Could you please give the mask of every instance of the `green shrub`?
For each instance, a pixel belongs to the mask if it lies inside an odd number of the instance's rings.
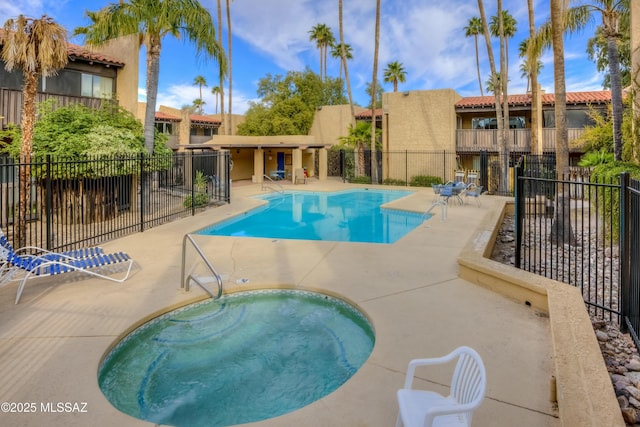
[[[195,191],[195,204],[194,204],[196,208],[201,207],[208,205],[209,201],[209,196],[205,193],[206,189],[207,181],[202,171],[196,171],[194,183]],[[185,199],[183,203],[185,208],[192,208],[192,195],[188,195]]]
[[[399,179],[386,178],[383,182],[383,185],[389,185],[402,186],[406,186],[406,181]]]
[[[600,210],[600,214],[605,225],[607,234],[617,241],[619,237],[619,220],[620,210],[619,199],[620,195],[617,189],[609,187],[592,187],[592,203],[597,203]],[[611,183],[615,185],[619,184],[619,177],[622,172],[629,172],[631,179],[640,180],[640,165],[624,162],[613,162],[611,163],[605,163],[594,167],[591,177],[591,182],[598,183],[607,184]]]
[[[361,184],[371,184],[371,177],[367,176],[360,176],[356,177],[352,177],[350,180],[350,183]]]
[[[203,193],[196,193],[195,196],[195,202],[193,206],[197,208],[207,206],[209,202],[209,197],[207,194]],[[192,208],[192,195],[187,195],[184,200],[183,205],[185,208]]]
[[[416,187],[430,187],[434,184],[442,184],[442,178],[435,176],[428,176],[419,175],[412,177],[409,185]]]

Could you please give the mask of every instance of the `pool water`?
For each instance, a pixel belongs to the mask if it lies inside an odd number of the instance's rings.
[[[213,225],[197,233],[207,235],[253,237],[284,239],[319,240],[372,243],[394,243],[421,224],[430,215],[393,209],[380,208],[384,204],[413,193],[405,191],[360,189],[335,192],[290,192],[282,194],[275,193],[262,197],[268,204],[226,221]]]
[[[184,426],[224,426],[258,421],[282,415],[312,403],[340,387],[361,367],[372,351],[375,339],[372,327],[361,312],[342,300],[314,292],[291,290],[263,290],[242,292],[195,304],[165,314],[143,325],[124,338],[105,358],[100,367],[98,378],[100,387],[107,398],[117,409],[134,417],[163,425]]]

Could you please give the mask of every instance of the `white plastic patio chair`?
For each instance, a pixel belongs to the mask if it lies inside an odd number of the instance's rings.
[[[483,400],[486,387],[486,373],[484,365],[478,353],[470,347],[462,346],[443,357],[426,359],[413,359],[409,364],[404,387],[397,392],[399,411],[396,427],[437,427],[470,426],[472,418],[473,411],[479,407]],[[416,367],[428,365],[436,365],[450,362],[458,357],[451,383],[450,395],[446,397],[432,391],[413,389],[412,385]]]

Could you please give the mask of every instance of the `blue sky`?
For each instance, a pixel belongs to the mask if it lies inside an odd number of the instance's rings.
[[[477,0],[382,0],[382,14],[378,74],[380,82],[387,63],[395,61],[402,63],[407,73],[407,81],[399,86],[399,91],[453,88],[462,96],[480,95],[476,72],[474,39],[464,37],[464,28],[471,17],[478,16]],[[232,0],[231,5],[233,40],[233,112],[241,114],[247,110],[249,101],[256,100],[257,82],[268,74],[283,75],[290,70],[302,70],[307,66],[317,72],[319,68],[319,54],[314,42],[309,41],[309,30],[319,22],[330,26],[338,40],[338,2],[334,0]],[[190,44],[168,37],[163,40],[161,60],[158,104],[180,108],[198,98],[198,89],[192,82],[199,74],[206,78],[209,88],[203,89],[206,113],[215,113],[215,99],[209,89],[219,83],[215,63],[196,57]],[[374,43],[375,0],[344,0],[345,41],[352,46],[354,58],[348,65],[355,102],[363,105],[367,103],[365,91],[366,83],[371,81]],[[47,13],[71,32],[78,26],[88,24],[85,10],[97,10],[117,0],[0,0],[0,24],[20,13],[35,18]],[[580,34],[568,36],[565,41],[566,78],[568,91],[601,90],[603,79],[585,53],[587,40],[593,33],[597,20]],[[518,50],[519,43],[528,36],[527,2],[523,0],[504,0],[503,5],[517,20],[518,33],[509,42],[509,94],[526,93],[526,80],[520,77]],[[552,52],[547,50],[542,59],[544,65],[540,81],[544,91],[553,92],[553,69]],[[549,17],[549,0],[535,0],[537,26]],[[480,40],[481,71],[483,86],[488,78],[489,68],[484,41]],[[141,60],[139,98],[144,101],[145,73],[143,56]],[[215,21],[217,10],[216,0],[201,0],[202,5],[209,9]],[[329,58],[328,74],[338,77],[338,62]],[[486,14],[495,15],[495,1],[485,0]],[[394,90],[391,83],[383,85],[386,91]],[[82,38],[71,38],[72,42],[82,44]],[[498,49],[494,47],[497,62]],[[226,23],[225,11],[222,19]],[[224,33],[226,47],[226,27]]]

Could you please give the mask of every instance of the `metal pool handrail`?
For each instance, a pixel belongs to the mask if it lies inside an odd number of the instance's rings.
[[[181,281],[181,286],[187,293],[189,290],[189,282],[192,280],[205,291],[214,299],[220,298],[222,294],[222,279],[206,256],[190,234],[185,234],[183,239],[182,252]],[[191,243],[196,251],[202,259],[207,267],[213,275],[216,280],[218,287],[217,295],[212,291],[197,277],[190,274],[185,275],[186,263],[186,250],[187,240]]]
[[[284,193],[284,189],[280,183],[275,182],[272,178],[267,175],[263,175],[263,176],[267,181],[263,179],[262,184],[262,188],[263,192],[266,189],[270,189],[279,193]],[[267,182],[268,181],[278,187],[280,189],[274,189],[264,183]]]

